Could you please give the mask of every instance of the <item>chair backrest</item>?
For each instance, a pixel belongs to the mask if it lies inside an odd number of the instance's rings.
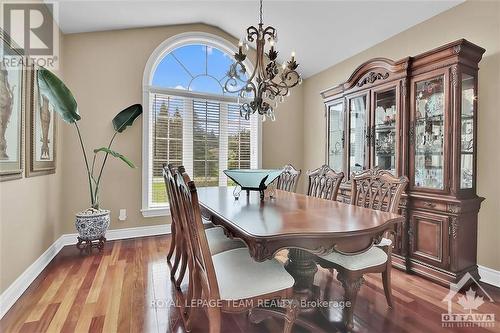
[[[393,175],[388,171],[375,168],[351,176],[351,204],[359,206],[387,212],[392,212],[397,213],[401,196],[405,189],[409,181],[407,177],[397,177]]]
[[[344,176],[344,172],[336,172],[327,165],[323,165],[323,166],[317,169],[308,172],[308,188],[307,195],[315,197],[332,200],[336,200],[338,191],[342,180]]]
[[[200,208],[195,184],[186,172],[183,166],[180,166],[175,174],[175,178],[177,185],[177,192],[181,218],[186,229],[185,231],[190,240],[189,245],[191,247],[192,265],[193,272],[196,280],[195,283],[199,283],[199,287],[202,288],[203,293],[207,299],[220,299],[220,295],[212,259],[202,220]]]
[[[287,164],[284,168],[277,181],[277,189],[292,192],[296,192],[296,190],[301,173],[301,169],[297,170],[291,164]]]

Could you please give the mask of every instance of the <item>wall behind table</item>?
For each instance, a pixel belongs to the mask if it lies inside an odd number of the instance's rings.
[[[478,195],[486,197],[479,214],[478,257],[477,263],[500,271],[500,220],[498,210],[500,206],[500,189],[497,169],[500,163],[497,134],[500,127],[500,118],[498,94],[500,90],[500,1],[468,1],[411,28],[320,73],[304,81],[304,168],[313,168],[325,162],[325,129],[324,106],[319,92],[347,80],[354,69],[362,63],[374,57],[384,57],[396,60],[412,55],[416,55],[460,38],[464,38],[486,49],[484,56],[479,65],[479,106],[478,153]],[[335,41],[335,35],[330,38]]]
[[[220,29],[202,24],[186,25],[73,34],[65,35],[64,51],[65,81],[76,97],[82,117],[80,124],[88,149],[105,145],[113,132],[111,120],[118,111],[133,103],[142,103],[142,82],[145,65],[150,55],[159,44],[171,36],[184,32],[195,31],[206,32],[221,36],[237,45],[237,40]],[[150,218],[143,218],[141,212],[141,166],[142,128],[140,120],[116,138],[114,145],[116,150],[131,158],[138,165],[137,169],[129,169],[119,161],[113,159],[109,161],[105,172],[101,195],[102,206],[112,211],[111,229],[163,224],[170,221],[168,217]],[[293,95],[286,104],[277,111],[278,122],[266,122],[263,127],[263,167],[278,167],[290,162],[298,167],[302,167],[302,94]],[[64,205],[62,215],[62,229],[64,233],[74,232],[73,220],[75,212],[85,209],[88,205],[88,198],[85,172],[74,128],[63,126],[64,143],[63,148]],[[116,220],[119,208],[127,208],[128,221],[122,222]],[[293,151],[289,146],[296,147]]]

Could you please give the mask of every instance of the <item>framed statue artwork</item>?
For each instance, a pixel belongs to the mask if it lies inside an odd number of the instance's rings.
[[[12,47],[7,42],[3,35],[3,31],[0,30],[0,40],[1,44],[0,53],[1,58],[0,69],[0,181],[4,181],[21,178],[23,173],[23,118],[26,101],[26,87],[27,71],[24,56],[14,51]]]
[[[27,177],[50,174],[55,173],[56,165],[56,140],[57,136],[56,127],[57,120],[54,108],[54,103],[48,96],[41,94],[38,89],[37,78],[38,73],[36,65],[32,68],[30,78],[31,96],[30,111],[27,112],[26,121],[29,127],[26,140],[26,173]]]

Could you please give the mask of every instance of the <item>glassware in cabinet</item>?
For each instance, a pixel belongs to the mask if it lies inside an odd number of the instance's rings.
[[[416,82],[415,89],[414,142],[414,173],[415,177],[414,182],[415,187],[419,187],[435,189],[444,189],[444,169],[445,107],[445,79],[443,75],[425,80]]]

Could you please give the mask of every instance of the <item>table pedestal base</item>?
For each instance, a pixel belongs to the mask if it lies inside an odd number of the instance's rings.
[[[314,277],[318,269],[315,260],[315,255],[306,251],[298,249],[289,249],[288,260],[284,267],[295,280],[294,290],[296,299],[300,300],[313,301],[316,297],[313,292],[314,288]],[[339,326],[348,331],[352,331],[354,326],[353,322],[354,308],[356,301],[358,292],[364,281],[362,274],[344,274],[338,273],[337,278],[341,283],[344,290],[344,300],[346,304],[343,310],[343,323],[331,323],[339,330]],[[316,308],[300,307],[300,313],[305,315],[306,317],[318,319],[319,318],[313,314],[318,312]],[[317,325],[310,324],[310,320],[304,321],[305,317],[302,321],[303,327],[307,323],[317,328]]]
[[[296,292],[301,293],[310,293],[313,287],[314,277],[318,269],[314,259],[315,259],[315,255],[303,250],[291,248],[288,254],[288,259],[285,265],[285,268],[288,272],[295,280],[294,288]]]

